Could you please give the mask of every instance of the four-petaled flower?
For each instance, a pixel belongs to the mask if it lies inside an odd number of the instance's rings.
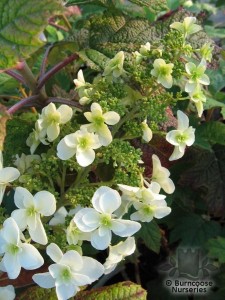
[[[74,220],[78,228],[82,231],[87,232],[91,232],[91,243],[93,247],[97,249],[102,250],[106,249],[110,244],[112,236],[112,232],[117,235],[123,237],[127,237],[132,235],[138,231],[142,227],[139,223],[129,220],[117,219],[115,214],[113,214],[119,207],[121,204],[121,199],[119,194],[117,191],[105,186],[101,186],[93,195],[92,202],[93,208],[83,208],[75,215]]]
[[[52,142],[54,140],[59,136],[60,130],[60,129],[59,125],[67,123],[72,117],[73,112],[71,107],[67,105],[61,105],[57,110],[54,103],[50,103],[50,104],[42,109],[42,112],[39,119],[40,121],[40,125],[41,131],[42,131],[47,134],[48,141]]]
[[[175,188],[173,181],[169,178],[170,174],[169,170],[162,166],[161,167],[161,163],[157,155],[153,154],[152,157],[153,168],[152,175],[152,182],[157,182],[166,193],[171,194],[174,192]]]
[[[45,216],[49,216],[55,213],[56,207],[56,200],[53,194],[47,191],[41,191],[37,193],[33,196],[27,189],[21,187],[17,187],[15,191],[14,200],[16,205],[19,209],[14,210],[11,215],[18,225],[23,232],[27,227],[32,240],[36,242],[44,245],[48,243],[47,236],[45,230],[41,221],[41,215]]]
[[[118,263],[122,261],[125,257],[130,255],[133,254],[136,248],[135,239],[134,237],[129,237],[124,241],[122,241],[117,244],[113,246],[109,246],[109,255],[107,258],[105,263],[104,264],[105,270],[104,274],[108,274],[112,272],[116,267]]]
[[[110,111],[103,114],[101,106],[97,103],[93,103],[91,106],[91,112],[85,112],[84,115],[86,118],[90,123],[91,124],[82,125],[81,128],[87,128],[89,132],[94,132],[98,135],[100,143],[104,146],[108,146],[112,141],[112,135],[107,125],[114,125],[119,122],[120,118],[119,114],[113,111]]]
[[[15,168],[11,167],[7,167],[3,168],[3,160],[2,153],[0,150],[0,204],[1,204],[5,191],[7,185],[11,182],[19,178],[20,174],[19,170]]]
[[[59,143],[57,147],[57,155],[60,159],[65,160],[69,160],[72,156],[76,155],[77,163],[83,167],[85,167],[89,165],[93,162],[95,158],[95,154],[94,149],[97,149],[101,147],[101,144],[97,135],[93,133],[87,131],[87,128],[83,127],[81,127],[81,129],[77,131],[76,132],[65,136]]]
[[[185,39],[188,35],[190,35],[196,33],[201,30],[202,30],[202,27],[199,25],[195,24],[196,20],[196,18],[194,17],[185,17],[183,23],[179,22],[175,22],[170,25],[170,28],[176,29],[177,30],[184,34]]]
[[[195,89],[199,87],[200,84],[205,85],[209,85],[210,81],[208,76],[205,73],[204,75],[206,68],[206,63],[203,59],[197,67],[193,62],[186,63],[185,67],[187,74],[188,80],[185,86],[185,91],[189,93],[192,92],[194,92]]]
[[[56,293],[59,300],[66,300],[74,296],[80,290],[79,286],[84,286],[93,282],[99,278],[104,272],[104,268],[102,264],[95,260],[95,259],[83,256],[83,258],[76,250],[71,250],[63,254],[59,247],[56,244],[52,243],[47,247],[47,253],[50,257],[55,263],[48,267],[49,272],[36,274],[32,277],[35,283],[36,283],[43,288],[51,288],[56,287]]]
[[[152,71],[151,69],[151,74],[156,77],[157,77],[157,82],[162,84],[165,88],[171,88],[173,83],[173,80],[172,75],[171,75],[174,64],[170,63],[166,64],[166,63],[164,60],[160,58],[161,59],[156,59],[153,64],[154,69]]]
[[[38,268],[43,265],[44,261],[42,257],[38,251],[33,245],[26,243],[22,243],[20,237],[21,233],[17,224],[13,218],[8,218],[3,222],[3,227],[0,231],[0,255],[4,255],[1,261],[0,266],[1,271],[7,272],[9,278],[13,279],[17,278],[20,272],[22,267],[27,270],[33,270]]]
[[[190,146],[194,143],[195,139],[195,130],[191,125],[189,128],[189,120],[187,116],[183,112],[178,110],[177,113],[178,121],[178,125],[176,130],[173,130],[167,133],[166,138],[167,141],[171,144],[175,146],[174,150],[172,154],[169,159],[170,161],[175,160],[181,158],[184,154],[184,153],[186,146]]]
[[[110,60],[109,61],[106,65],[105,69],[104,70],[103,76],[110,76],[111,78],[111,75],[116,78],[120,77],[124,72],[125,72],[123,68],[124,58],[124,53],[122,50],[115,55],[115,57]]]

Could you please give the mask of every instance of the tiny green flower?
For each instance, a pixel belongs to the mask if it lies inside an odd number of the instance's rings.
[[[171,88],[172,86],[173,80],[172,75],[171,75],[174,64],[171,63],[167,64],[166,63],[163,59],[156,59],[153,64],[154,68],[151,72],[151,74],[156,77],[157,77],[157,82],[162,84],[165,88]]]
[[[199,85],[199,84],[208,85],[209,85],[210,81],[208,76],[205,73],[204,75],[206,68],[206,63],[203,59],[197,67],[193,62],[186,63],[185,68],[187,73],[188,79],[188,80],[185,86],[185,91],[189,93],[193,92]]]
[[[196,18],[194,17],[185,17],[183,23],[179,22],[175,22],[170,25],[170,28],[172,28],[177,30],[184,34],[184,37],[188,37],[186,36],[196,33],[202,29],[203,28],[199,25],[195,24],[196,20]]]

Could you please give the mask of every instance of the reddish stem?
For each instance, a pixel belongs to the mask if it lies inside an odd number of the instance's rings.
[[[27,104],[32,104],[33,107],[34,104],[36,99],[37,100],[40,96],[38,95],[34,95],[29,97],[28,97],[21,100],[17,103],[8,109],[7,111],[9,114],[13,114],[14,113],[18,110],[23,107]]]
[[[64,98],[54,97],[49,97],[47,101],[46,100],[46,104],[49,104],[50,102],[59,103],[66,104],[70,106],[76,107],[80,109],[82,109],[82,106],[78,103],[75,102]]]
[[[8,70],[4,71],[4,72],[18,81],[23,84],[26,85],[26,83],[23,77],[19,74],[11,70]]]
[[[48,56],[50,52],[53,47],[53,45],[50,45],[49,48],[48,46],[44,55],[44,57],[42,61],[42,64],[40,70],[40,77],[43,77],[45,73],[47,63],[48,57]]]
[[[78,58],[78,55],[76,54],[72,54],[72,55],[68,57],[61,62],[56,65],[53,67],[46,73],[41,77],[39,79],[37,88],[40,89],[41,89],[46,82],[46,81],[63,68],[74,60]]]

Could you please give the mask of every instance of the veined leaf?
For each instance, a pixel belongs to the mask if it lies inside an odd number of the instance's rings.
[[[175,228],[171,231],[170,240],[171,243],[175,242],[179,240],[180,240],[180,245],[183,246],[189,246],[187,247],[197,246],[204,247],[209,238],[211,238],[215,237],[220,234],[220,230],[221,230],[220,226],[217,222],[213,221],[209,221],[202,218],[201,216],[192,214],[185,217],[180,218],[180,220],[177,220],[177,224]]]
[[[147,295],[146,291],[139,285],[133,283],[128,281],[124,282],[123,282],[109,286],[108,286],[101,288],[93,289],[90,291],[81,291],[75,296],[74,300],[127,300],[145,300]]]
[[[218,144],[225,145],[225,124],[224,124],[220,122],[213,121],[211,122],[206,122],[198,127],[197,126],[196,132],[196,136],[208,141],[211,144]]]
[[[157,253],[159,253],[161,244],[161,234],[160,229],[156,222],[154,221],[149,222],[151,223],[142,223],[142,226],[140,230],[136,235],[138,237],[140,237],[149,249]]]
[[[217,237],[216,239],[210,239],[208,242],[209,256],[217,259],[221,263],[225,263],[225,238],[221,237]]]
[[[39,37],[47,24],[48,18],[54,14],[62,11],[61,0],[28,0],[30,1],[22,0],[0,0],[0,42],[1,46],[0,61],[0,68],[4,68],[13,67],[20,58],[27,57],[44,44]]]

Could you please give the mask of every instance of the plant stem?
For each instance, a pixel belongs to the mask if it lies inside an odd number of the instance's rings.
[[[27,104],[34,104],[35,100],[37,100],[39,97],[39,95],[35,95],[28,97],[21,100],[19,102],[15,104],[6,111],[10,114],[12,114],[14,113],[22,107],[26,105]]]
[[[37,89],[39,89],[39,90],[45,85],[46,81],[63,68],[74,60],[78,58],[78,55],[76,54],[72,54],[72,55],[68,57],[61,62],[56,65],[53,67],[46,73],[41,77],[39,79]]]
[[[46,68],[48,57],[49,54],[52,48],[53,48],[53,44],[49,46],[49,48],[48,46],[44,55],[44,58],[43,58],[40,70],[40,77],[42,77],[44,75]]]
[[[82,113],[82,108],[81,110],[82,106],[80,104],[65,98],[53,97],[49,97],[47,101],[46,100],[46,104],[51,103],[49,102],[59,103],[66,104],[70,106],[71,106],[78,108]]]
[[[21,83],[25,85],[26,85],[26,82],[22,76],[16,72],[15,72],[11,70],[8,70],[4,71],[6,74],[12,77]]]

